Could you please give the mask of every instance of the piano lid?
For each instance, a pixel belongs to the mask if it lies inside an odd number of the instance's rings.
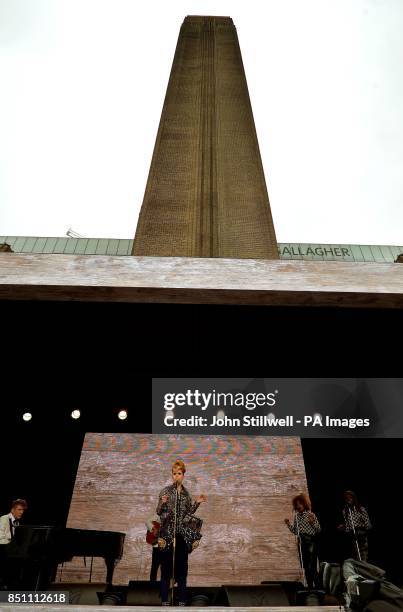
[[[107,558],[120,559],[123,553],[124,540],[126,534],[121,532],[81,529],[41,525],[21,525],[15,528],[15,534],[7,548],[7,556],[37,559],[45,557],[61,560],[68,560],[75,556],[102,557]]]

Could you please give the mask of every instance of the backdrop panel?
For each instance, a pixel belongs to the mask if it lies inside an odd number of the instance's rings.
[[[200,546],[189,557],[189,584],[208,585],[235,584],[258,584],[263,580],[292,580],[301,578],[294,537],[284,525],[284,517],[291,517],[291,496],[307,488],[300,438],[237,436],[202,436],[88,433],[85,438],[74,489],[67,526],[74,528],[121,531],[126,533],[124,556],[115,569],[114,582],[124,584],[131,580],[144,580],[149,578],[152,548],[145,541],[146,519],[155,512],[159,490],[171,482],[171,463],[179,457],[186,463],[185,485],[193,496],[204,493],[209,497],[196,512],[204,521]],[[85,566],[81,558],[64,565],[62,581],[88,581],[89,561]],[[102,580],[106,577],[103,559],[94,559],[93,580]]]

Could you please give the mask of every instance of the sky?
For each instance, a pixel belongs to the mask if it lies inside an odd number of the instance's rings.
[[[237,28],[278,242],[403,244],[403,2],[399,0],[184,0],[140,2],[136,0],[0,0],[0,235],[64,236],[69,228],[86,237],[133,238],[143,196],[177,38],[184,17],[190,14],[231,16]]]

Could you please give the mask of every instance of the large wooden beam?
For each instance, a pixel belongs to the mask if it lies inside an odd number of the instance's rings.
[[[403,308],[403,264],[375,263],[265,260],[202,258],[142,257],[26,254],[3,253],[0,257],[0,299],[79,301],[220,304],[251,304],[279,306],[337,306],[375,308]]]

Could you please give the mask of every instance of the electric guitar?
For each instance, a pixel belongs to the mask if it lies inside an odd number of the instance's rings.
[[[153,527],[151,531],[147,530],[146,535],[146,542],[151,545],[155,545],[157,543],[158,539],[160,524],[160,523],[156,521],[152,521],[152,523]]]

